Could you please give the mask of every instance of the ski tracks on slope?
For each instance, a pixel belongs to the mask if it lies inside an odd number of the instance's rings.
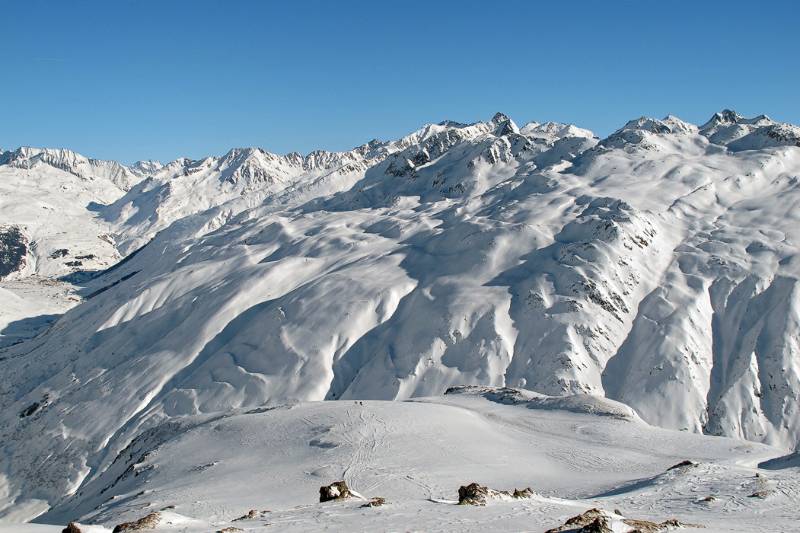
[[[347,421],[342,430],[342,440],[352,447],[352,452],[342,469],[342,477],[350,487],[359,490],[367,496],[380,487],[391,481],[399,481],[412,484],[422,490],[425,497],[432,497],[435,488],[424,475],[415,470],[400,474],[389,464],[392,460],[390,437],[395,429],[380,415],[378,410],[368,404],[364,405],[359,401],[347,411]]]

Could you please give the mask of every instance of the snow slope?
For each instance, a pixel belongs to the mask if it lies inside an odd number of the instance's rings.
[[[0,346],[35,334],[38,329],[28,327],[41,321],[40,316],[63,313],[78,301],[70,284],[58,279],[77,272],[102,270],[116,263],[121,257],[114,245],[111,235],[112,228],[98,216],[96,209],[122,196],[125,189],[138,179],[138,175],[116,162],[92,160],[68,150],[37,149],[25,147],[11,152],[0,152],[0,292],[3,304],[0,308]],[[18,252],[15,257],[3,253],[11,244]]]
[[[260,531],[264,525],[283,531],[365,531],[388,530],[439,531],[542,531],[560,525],[567,518],[594,507],[619,511],[626,516],[660,522],[670,518],[705,526],[702,531],[789,531],[800,517],[796,507],[798,471],[759,471],[754,463],[779,451],[762,445],[648,427],[620,403],[589,396],[549,398],[519,390],[469,389],[410,402],[344,401],[295,404],[172,421],[143,434],[120,454],[104,475],[85,485],[77,495],[36,520],[43,523],[63,524],[72,519],[108,527],[172,506],[167,512],[196,521],[183,531],[215,531],[227,526]],[[530,499],[490,502],[485,508],[453,505],[458,487],[475,481],[495,489],[533,488],[535,495]],[[340,479],[366,498],[381,496],[388,502],[380,508],[362,508],[364,499],[318,504],[318,487]],[[250,519],[234,521],[252,509],[269,511]],[[766,490],[765,499],[748,497],[757,490]],[[694,465],[669,468],[689,458]]]
[[[128,257],[83,285],[83,301],[37,338],[0,350],[0,433],[5,511],[25,505],[31,516],[108,476],[117,455],[140,435],[166,423],[294,401],[416,398],[441,394],[447,387],[465,384],[520,387],[550,396],[590,394],[623,402],[651,425],[762,442],[788,452],[800,442],[800,314],[798,242],[800,152],[792,126],[724,111],[699,128],[675,118],[633,120],[604,140],[573,126],[534,123],[520,128],[503,114],[473,125],[441,122],[389,143],[373,142],[348,153],[277,156],[257,149],[235,150],[221,158],[146,165],[152,175],[98,211]]]

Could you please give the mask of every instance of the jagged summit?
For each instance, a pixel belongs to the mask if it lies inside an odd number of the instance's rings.
[[[731,110],[726,109],[713,115],[700,129],[700,133],[708,138],[710,142],[726,146],[730,150],[741,151],[783,146],[800,146],[800,128],[794,125],[776,122],[764,114],[751,118],[746,118]]]
[[[160,161],[154,160],[141,160],[133,163],[130,167],[133,171],[145,176],[150,175],[162,169],[164,166]]]
[[[504,114],[497,112],[490,122],[496,125],[493,133],[497,136],[505,136],[513,133],[517,134],[520,133],[519,127],[514,123],[514,121]]]
[[[510,117],[505,114],[501,112],[496,112],[490,120],[490,122],[496,125],[498,125],[502,123],[507,122],[511,120]]]
[[[628,148],[658,150],[665,140],[664,136],[683,134],[697,134],[698,128],[694,125],[686,122],[672,115],[669,115],[660,120],[644,116],[629,121],[622,127],[604,139],[600,141],[600,146],[607,148]]]
[[[708,130],[722,125],[743,124],[767,125],[774,122],[766,115],[762,114],[752,118],[748,119],[744,117],[735,111],[730,109],[723,109],[722,111],[714,113],[710,119],[699,128],[702,130]]]

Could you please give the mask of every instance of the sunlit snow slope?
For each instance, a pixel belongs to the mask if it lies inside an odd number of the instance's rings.
[[[85,301],[61,317],[45,334],[0,351],[0,439],[6,503],[24,500],[43,510],[102,476],[120,451],[145,430],[166,421],[298,400],[349,399],[401,399],[439,394],[451,385],[472,384],[520,387],[552,396],[589,393],[624,402],[652,425],[752,440],[791,450],[800,440],[800,256],[800,129],[764,118],[746,119],[726,110],[699,128],[674,118],[633,120],[603,141],[574,126],[535,123],[519,128],[504,114],[471,126],[449,122],[426,127],[396,142],[376,142],[339,154],[275,156],[257,149],[235,150],[220,158],[136,166],[148,176],[97,209],[97,220],[109,226],[126,260],[91,279],[81,291]]]
[[[660,522],[669,518],[705,527],[694,531],[791,531],[797,522],[798,471],[789,469],[759,470],[757,464],[778,451],[765,445],[654,428],[643,423],[624,406],[612,401],[583,395],[553,398],[512,389],[465,389],[408,402],[358,401],[315,402],[183,418],[146,431],[125,450],[104,474],[81,488],[80,492],[36,520],[47,524],[65,524],[72,519],[108,527],[166,508],[165,522],[178,519],[176,528],[162,523],[163,530],[210,533],[232,527],[250,531],[315,531],[529,531],[541,533],[590,508],[616,509],[627,516]],[[490,502],[486,507],[454,506],[458,487],[474,481],[502,491],[531,486],[536,494],[529,499]],[[342,478],[363,497],[383,496],[387,504],[376,508],[363,508],[364,499],[318,504],[318,487]],[[269,511],[247,520],[236,520],[252,509]],[[689,458],[694,464],[670,468]],[[749,496],[761,489],[764,499]]]

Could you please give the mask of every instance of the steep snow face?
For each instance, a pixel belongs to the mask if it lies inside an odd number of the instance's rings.
[[[141,179],[141,172],[115,162],[90,159],[69,150],[22,147],[12,151],[0,153],[0,226],[17,228],[20,235],[18,242],[27,242],[24,256],[19,264],[25,266],[15,270],[14,277],[39,276],[51,279],[79,270],[99,270],[107,267],[120,259],[111,236],[111,227],[97,216],[97,210],[122,196],[130,187]],[[7,277],[11,273],[5,272],[0,278]],[[0,310],[0,324],[4,314]]]
[[[95,167],[79,164],[90,160],[66,151],[38,151],[31,149],[20,149],[0,156],[6,163],[0,165],[0,283],[2,301],[0,308],[0,345],[18,341],[22,332],[36,333],[35,324],[46,324],[45,316],[66,310],[78,301],[67,284],[57,279],[80,271],[98,271],[109,267],[121,258],[112,240],[110,226],[99,218],[95,210],[103,204],[111,202],[125,193],[115,183],[101,174]],[[57,163],[78,162],[74,172],[55,167],[43,159]],[[79,175],[79,171],[98,171],[96,175]],[[55,159],[58,154],[64,158]]]
[[[118,260],[119,256],[108,233],[111,228],[97,217],[93,209],[105,202],[110,202],[124,193],[106,178],[87,179],[52,166],[39,163],[30,168],[19,167],[12,164],[0,165],[0,225],[17,227],[27,241],[27,267],[19,274],[54,277],[71,272],[79,268],[95,270],[109,266]],[[76,261],[81,264],[68,264]]]
[[[291,400],[401,399],[438,394],[453,385],[514,386],[553,396],[591,393],[627,403],[645,422],[669,428],[740,437],[790,449],[800,441],[799,277],[800,149],[790,139],[766,148],[741,150],[713,142],[713,135],[674,118],[635,120],[602,142],[569,126],[518,126],[500,113],[488,121],[467,125],[448,122],[429,126],[391,143],[371,143],[348,153],[276,156],[257,149],[233,150],[221,158],[168,163],[109,208],[110,219],[136,253],[86,284],[86,301],[62,317],[46,334],[0,352],[0,439],[9,502],[25,497],[55,502],[101,475],[140,433],[177,417],[210,415],[236,408],[249,409]]]

